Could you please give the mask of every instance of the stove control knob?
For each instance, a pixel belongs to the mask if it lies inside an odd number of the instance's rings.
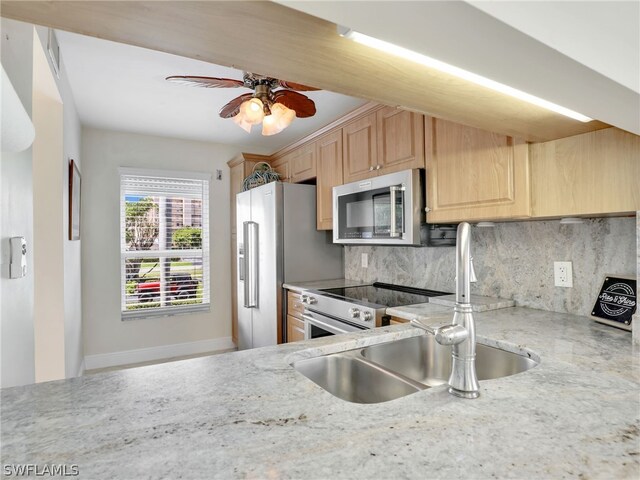
[[[308,302],[308,298],[309,298],[308,296],[303,294],[302,296],[301,294],[301,301],[303,304],[307,304]]]
[[[313,305],[317,304],[317,300],[315,297],[307,296],[306,297],[306,303],[309,305]]]
[[[372,316],[371,312],[365,311],[360,314],[360,318],[365,321],[371,321],[372,317]]]
[[[355,308],[350,308],[348,311],[350,317],[353,318],[357,318],[360,316],[360,312],[359,309]]]

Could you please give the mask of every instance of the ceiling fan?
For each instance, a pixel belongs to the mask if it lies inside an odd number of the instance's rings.
[[[250,133],[252,126],[262,122],[262,135],[273,135],[282,131],[292,122],[295,117],[304,118],[313,116],[316,112],[315,102],[297,91],[316,91],[320,89],[296,83],[281,80],[253,73],[245,72],[242,80],[222,78],[195,76],[168,76],[166,81],[204,88],[235,88],[244,87],[254,90],[254,92],[241,95],[235,98],[222,107],[218,115],[223,118],[232,118],[235,123]]]

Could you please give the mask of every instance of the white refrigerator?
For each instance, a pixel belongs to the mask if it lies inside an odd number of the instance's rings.
[[[331,231],[316,231],[316,186],[274,182],[241,193],[237,195],[238,308],[238,346],[240,350],[276,344],[284,339],[285,332],[283,314],[286,308],[286,300],[282,287],[283,283],[323,280],[343,277],[343,247],[332,243]]]

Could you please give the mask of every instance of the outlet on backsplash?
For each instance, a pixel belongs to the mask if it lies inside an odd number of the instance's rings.
[[[572,271],[572,262],[554,262],[554,272],[555,286],[560,287],[566,287],[573,288]]]
[[[362,268],[368,268],[368,254],[366,253],[362,253],[361,256],[361,264]]]

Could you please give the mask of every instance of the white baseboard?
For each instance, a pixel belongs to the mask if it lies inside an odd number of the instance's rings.
[[[83,375],[86,368],[85,365],[85,360],[84,357],[80,365],[77,373],[76,376],[79,377]]]
[[[211,352],[215,352],[235,348],[235,344],[232,341],[231,337],[223,337],[214,339],[185,343],[175,344],[117,352],[102,354],[90,355],[86,355],[84,361],[84,368],[89,370],[131,364],[160,360],[176,357]]]

